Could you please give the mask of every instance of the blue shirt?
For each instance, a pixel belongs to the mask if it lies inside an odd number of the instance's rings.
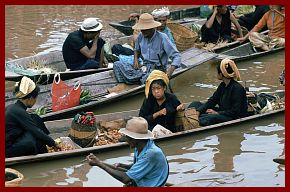
[[[166,34],[171,42],[175,45],[175,42],[173,37],[172,34],[171,30],[166,26],[163,31],[160,31]]]
[[[135,50],[139,52],[140,52],[144,59],[144,64],[153,64],[157,66],[161,66],[157,54],[159,54],[161,58],[162,64],[167,67],[169,57],[172,61],[171,65],[175,66],[176,68],[180,67],[181,63],[181,55],[174,44],[170,41],[166,34],[163,33],[156,30],[155,31],[153,35],[150,39],[144,37],[142,33],[139,33],[135,45]]]
[[[158,187],[164,183],[165,185],[165,180],[166,180],[169,172],[166,158],[161,149],[155,145],[153,140],[149,140],[146,145],[143,149],[139,155],[138,152],[136,148],[135,148],[134,152],[134,156],[135,162],[132,166],[126,173],[130,178],[134,180],[137,185],[137,186],[148,187]]]

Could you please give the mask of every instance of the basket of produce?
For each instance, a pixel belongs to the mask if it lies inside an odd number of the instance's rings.
[[[93,112],[85,112],[87,113],[81,112],[76,115],[72,121],[71,127],[69,133],[69,137],[77,144],[82,147],[89,147],[93,146],[96,140],[98,126],[95,119]]]

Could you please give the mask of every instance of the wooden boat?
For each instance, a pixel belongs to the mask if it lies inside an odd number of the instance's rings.
[[[128,85],[120,83],[117,83],[113,70],[98,73],[68,80],[65,82],[69,85],[74,85],[76,81],[80,81],[82,89],[89,89],[93,99],[89,103],[54,112],[51,111],[51,89],[52,85],[50,84],[40,86],[41,93],[38,96],[37,102],[34,106],[34,110],[37,108],[44,106],[48,107],[48,110],[46,114],[41,116],[44,120],[44,121],[53,120],[70,117],[81,111],[88,111],[100,106],[104,104],[107,104],[113,101],[117,101],[121,99],[126,97],[135,95],[139,93],[144,92],[145,85]],[[208,51],[192,48],[182,53],[182,67],[175,70],[171,77],[173,78],[192,68],[213,58],[216,57],[216,54],[207,52]],[[5,94],[5,103],[6,107],[9,104],[13,103],[17,100],[13,95],[12,91],[8,92],[8,90]]]
[[[236,47],[220,53],[218,57],[215,58],[219,60],[226,58],[233,59],[231,60],[237,61],[241,61],[255,58],[274,53],[279,51],[284,50],[284,47],[274,48],[272,50],[268,51],[262,51],[257,49],[255,50],[251,44],[250,42],[246,43]]]
[[[39,80],[43,83],[51,83],[55,73],[56,72],[59,72],[64,80],[72,78],[90,74],[99,72],[104,71],[110,70],[113,68],[107,68],[91,69],[71,71],[66,71],[66,66],[63,59],[62,52],[60,51],[53,51],[55,52],[46,53],[28,57],[13,60],[6,62],[5,79],[5,80],[12,81],[20,81],[23,76],[24,75],[32,77],[34,81],[38,81]],[[29,73],[29,72],[18,73],[11,71],[8,70],[9,66],[20,66],[24,68],[25,69],[30,68],[30,66],[33,62],[37,63],[38,62],[44,62],[44,64],[40,64],[55,71],[55,72],[50,72],[48,73],[37,71]]]
[[[181,24],[190,22],[194,21],[191,19],[194,17],[199,17],[200,15],[200,7],[198,6],[199,7],[187,8],[189,9],[184,9],[173,11],[170,14],[170,20],[175,21]],[[109,25],[116,29],[127,36],[131,35],[133,34],[133,30],[132,27],[135,23],[135,21],[129,20],[122,20],[124,21],[116,22],[110,22]]]
[[[5,160],[5,165],[8,166],[19,164],[36,162],[40,161],[44,161],[57,159],[68,158],[75,156],[84,156],[90,153],[95,153],[105,151],[111,151],[116,149],[120,149],[124,147],[128,147],[128,144],[125,142],[121,142],[117,143],[85,148],[70,150],[72,151],[65,151],[33,155],[17,157],[7,158]],[[158,142],[163,140],[167,140],[189,135],[199,132],[214,129],[222,128],[227,126],[231,126],[245,122],[251,121],[259,119],[272,117],[276,114],[284,114],[285,108],[274,110],[266,113],[253,115],[246,117],[234,120],[207,126],[189,130],[179,132],[167,135],[154,139]],[[50,121],[45,122],[46,126],[50,131],[50,134],[53,139],[64,136],[68,136],[68,133],[71,126],[72,118],[60,120]],[[111,121],[121,119],[128,119],[133,116],[138,116],[140,110],[132,110],[128,111],[112,113],[96,115],[96,121]],[[188,106],[189,102],[185,105]]]
[[[62,51],[53,51],[53,52],[38,54],[36,55],[8,61],[5,64],[5,80],[12,81],[18,81],[25,75],[31,77],[35,82],[39,82],[43,84],[51,83],[56,72],[60,73],[63,80],[71,79],[77,77],[79,77],[91,74],[105,71],[112,70],[112,67],[107,68],[91,69],[80,70],[72,71],[68,71],[64,62]],[[129,42],[132,37],[123,37],[118,39],[113,40],[109,43],[112,45],[118,43]],[[50,69],[48,72],[44,72],[35,70],[31,70],[31,68],[40,68]]]

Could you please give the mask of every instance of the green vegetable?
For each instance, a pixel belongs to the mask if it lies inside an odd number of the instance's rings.
[[[35,114],[39,115],[40,116],[46,114],[47,110],[47,107],[43,106],[41,107],[40,107],[35,110]]]

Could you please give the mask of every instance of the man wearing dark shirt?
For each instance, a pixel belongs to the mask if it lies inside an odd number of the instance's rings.
[[[104,47],[105,41],[100,37],[100,32],[103,26],[96,18],[86,18],[82,24],[80,29],[69,34],[64,43],[62,49],[64,60],[68,69],[75,70],[91,69],[95,69],[101,67],[107,67],[107,62],[104,56]]]

